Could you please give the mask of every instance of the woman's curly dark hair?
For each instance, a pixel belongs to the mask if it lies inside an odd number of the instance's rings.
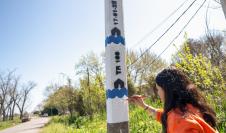
[[[216,115],[214,111],[207,104],[204,97],[202,96],[195,86],[184,73],[179,70],[174,68],[169,68],[171,69],[165,69],[158,74],[156,78],[156,82],[158,86],[160,86],[163,90],[165,94],[164,97],[164,111],[161,119],[163,128],[163,132],[167,133],[167,113],[173,109],[178,108],[179,108],[181,112],[185,113],[187,110],[186,111],[186,106],[187,104],[191,104],[195,107],[199,109],[199,110],[202,114],[205,121],[212,127],[216,129]]]

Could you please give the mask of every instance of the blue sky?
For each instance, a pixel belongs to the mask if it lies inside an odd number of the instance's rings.
[[[91,51],[99,54],[104,51],[105,30],[104,7],[104,0],[0,0],[0,59],[1,63],[0,67],[0,71],[11,70],[17,68],[16,73],[21,76],[21,81],[25,82],[31,80],[38,84],[31,94],[31,99],[32,103],[29,109],[31,111],[39,103],[43,100],[43,96],[44,90],[47,85],[60,79],[60,73],[64,73],[75,78],[74,66],[81,56],[86,54]],[[184,7],[168,21],[154,33],[143,41],[140,45],[134,47],[134,44],[142,38],[146,34],[157,25],[182,3],[185,0],[172,0],[168,1],[162,0],[123,0],[124,4],[124,13],[125,35],[126,43],[127,47],[137,50],[147,48],[167,28],[193,0],[188,0]],[[175,27],[152,49],[152,52],[159,53],[177,33],[186,21],[197,8],[201,4],[202,0],[197,0],[197,2],[193,7]],[[205,33],[205,15],[207,2],[205,6],[185,30],[189,37],[196,38]],[[208,21],[212,29],[221,30],[226,30],[226,22],[221,8],[216,9],[209,9]],[[175,47],[170,47],[162,57],[167,60],[170,60],[170,55],[175,51]],[[183,34],[175,42],[176,45],[180,45],[183,39]],[[211,0],[210,6],[215,7],[219,7],[219,5]]]

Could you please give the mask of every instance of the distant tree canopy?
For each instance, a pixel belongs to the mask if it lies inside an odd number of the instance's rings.
[[[223,126],[226,122],[225,123],[226,109],[226,89],[225,82],[223,78],[222,73],[219,68],[218,66],[212,65],[211,60],[210,60],[201,53],[198,53],[194,54],[195,52],[192,53],[190,48],[191,46],[189,39],[187,42],[186,40],[183,46],[182,52],[179,52],[177,57],[177,61],[175,64],[176,67],[184,72],[190,79],[198,88],[202,93],[205,97],[210,105],[214,108],[215,111],[220,112],[217,116],[220,124],[218,124]]]
[[[68,112],[71,116],[75,114],[82,116],[83,115],[87,115],[91,116],[99,112],[104,112],[106,109],[106,103],[105,82],[104,65],[103,60],[104,62],[104,56],[99,56],[92,52],[84,56],[82,56],[78,63],[75,66],[76,75],[79,80],[79,86],[76,87],[71,85],[70,79],[68,77],[68,84],[64,85],[52,85],[48,86],[46,90],[48,91],[49,95],[47,99],[44,103],[44,108],[47,109],[52,108],[56,108],[60,114],[65,114]],[[134,61],[140,56],[141,52],[128,51],[126,61],[127,61],[128,75],[127,73],[129,95],[133,95],[135,93],[141,93],[150,94],[154,95],[153,90],[149,88],[154,87],[154,74],[158,71],[164,68],[167,65],[159,58],[155,63],[150,66],[150,64],[156,57],[156,55],[150,53],[146,53],[143,57],[138,60],[140,61],[131,66],[130,67],[130,63]]]
[[[69,113],[71,117],[76,114],[81,116],[83,115],[87,115],[91,116],[96,113],[105,111],[105,88],[104,83],[103,68],[103,64],[98,56],[92,52],[86,56],[82,56],[79,62],[75,66],[75,70],[79,80],[79,86],[77,87],[71,85],[71,79],[68,78],[68,84],[59,86],[53,85],[51,86],[55,89],[50,89],[51,87],[50,85],[47,90],[51,92],[44,104],[45,108],[49,107],[53,107],[57,109],[58,110],[60,114],[65,114]]]
[[[47,107],[45,108],[41,111],[41,115],[44,115],[46,112],[48,115],[49,116],[54,116],[59,114],[57,109],[55,108],[53,108],[49,107],[51,108]],[[33,113],[35,114],[39,114],[39,112],[37,111],[35,112]]]
[[[175,66],[186,74],[193,82],[203,94],[211,105],[217,112],[219,123],[222,127],[225,125],[226,101],[225,75],[225,45],[222,36],[218,35],[204,38],[200,40],[187,39],[179,51],[175,55],[173,61]],[[90,116],[90,118],[97,113],[102,114],[106,111],[106,90],[105,85],[104,56],[99,56],[92,52],[84,56],[82,56],[78,63],[75,65],[76,79],[78,79],[78,86],[73,86],[70,78],[67,78],[67,84],[61,85],[51,85],[47,87],[48,97],[44,103],[44,107],[49,113],[49,109],[54,108],[61,114],[70,114],[72,119],[74,115],[85,116],[83,115]],[[150,52],[146,52],[141,58],[142,51],[138,52],[136,51],[128,50],[126,53],[127,80],[129,95],[130,96],[134,94],[143,94],[151,96],[153,101],[158,96],[155,87],[155,77],[157,73],[168,66],[160,57],[158,60],[156,55]]]
[[[226,79],[226,44],[225,39],[223,34],[219,32],[207,32],[209,33],[199,39],[186,39],[186,47],[188,47],[191,55],[195,57],[200,55],[204,57],[208,60],[210,61],[210,62],[213,66],[217,66],[221,72],[221,73],[225,81]],[[179,53],[183,53],[185,52],[184,50],[185,44],[179,49]],[[174,62],[179,61],[177,60],[181,57],[178,57],[178,53],[175,54]]]
[[[127,63],[127,78],[129,82],[129,92],[131,91],[135,93],[135,92],[139,94],[153,95],[157,94],[155,92],[155,85],[154,78],[157,73],[161,70],[167,66],[167,65],[164,60],[163,60],[160,58],[157,59],[157,55],[149,51],[145,53],[142,57],[140,57],[141,55],[144,51],[141,50],[140,52],[129,50],[127,52],[126,65]],[[130,86],[134,86],[135,87],[134,90],[130,90]],[[128,94],[132,94],[134,93],[130,93]]]
[[[5,121],[8,120],[12,120],[14,119],[15,111],[16,107],[19,110],[21,119],[24,114],[26,109],[27,109],[28,105],[29,95],[31,91],[36,85],[34,82],[30,81],[28,83],[24,84],[21,85],[20,78],[20,77],[15,74],[15,69],[14,71],[10,71],[0,72],[0,122],[1,120]]]
[[[81,57],[79,61],[75,66],[75,70],[78,81],[78,86],[73,86],[70,78],[67,79],[68,83],[60,86],[54,85],[48,87],[47,90],[51,92],[48,98],[45,102],[45,108],[56,108],[60,114],[70,114],[71,118],[75,114],[80,116],[87,115],[92,117],[96,113],[104,113],[106,108],[106,103],[104,61],[104,56],[99,56],[92,52]],[[225,82],[223,76],[223,70],[225,54],[222,36],[212,37],[217,46],[205,41],[211,41],[207,39],[201,42],[190,39],[186,39],[186,41],[180,50],[174,57],[174,63],[178,69],[180,69],[189,76],[189,77],[198,87],[207,98],[210,104],[212,104],[214,108],[220,111],[225,112],[226,105],[224,105],[225,102],[221,100],[226,98],[224,94],[223,96],[221,92],[225,92]],[[141,58],[140,56],[144,51],[137,52],[137,51],[128,50],[126,53],[127,77],[129,96],[135,94],[140,94],[151,95],[154,99],[157,97],[157,93],[155,89],[155,77],[158,72],[167,67],[167,64],[160,58],[156,60],[156,55],[150,52],[145,53]],[[222,118],[223,112],[218,118]],[[215,54],[211,53],[215,51]]]

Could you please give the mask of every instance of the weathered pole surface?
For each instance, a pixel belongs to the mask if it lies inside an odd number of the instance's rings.
[[[128,101],[126,100],[128,97],[128,92],[126,75],[125,50],[124,24],[123,21],[123,9],[122,0],[105,0],[105,34],[106,38],[105,43],[105,53],[106,57],[105,61],[106,75],[106,88],[107,120],[107,133],[129,133],[129,128],[128,123],[129,119],[128,110]]]
[[[226,0],[220,0],[221,2],[222,8],[224,13],[225,19],[226,17]]]

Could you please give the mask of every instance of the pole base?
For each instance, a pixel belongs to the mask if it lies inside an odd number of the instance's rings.
[[[123,122],[119,123],[107,123],[107,133],[129,133],[129,127],[128,122]]]

